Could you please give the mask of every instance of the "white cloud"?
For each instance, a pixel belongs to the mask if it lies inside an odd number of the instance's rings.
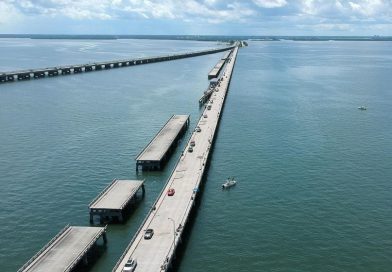
[[[0,25],[3,25],[8,24],[13,21],[15,21],[21,19],[22,15],[15,7],[14,5],[7,1],[3,1],[5,2],[0,2]]]
[[[227,33],[237,29],[241,30],[245,28],[249,30],[262,28],[272,32],[274,29],[287,29],[290,35],[289,29],[318,29],[322,35],[323,31],[347,31],[349,34],[356,29],[365,29],[367,24],[368,29],[375,28],[376,23],[383,32],[392,31],[392,0],[246,0],[111,0],[0,0],[0,25],[5,26],[16,25],[19,19],[36,22],[53,22],[54,26],[57,20],[63,20],[65,16],[80,25],[102,22],[109,25],[128,20],[136,21],[139,27],[154,21],[160,23],[165,21],[172,22],[177,25],[179,29],[212,29],[219,31],[219,27]],[[208,27],[210,23],[216,25]],[[224,25],[224,30],[220,24]]]
[[[282,7],[288,4],[286,0],[253,0],[253,1],[257,6],[265,8],[277,8]]]
[[[174,0],[154,1],[151,0],[147,1],[143,1],[131,0],[129,5],[126,6],[122,9],[130,14],[135,14],[140,15],[145,18],[172,19],[178,19],[187,22],[198,21],[196,20],[205,21],[211,23],[220,23],[230,21],[243,21],[248,17],[256,14],[255,11],[237,2],[232,3],[218,7],[213,6],[219,1],[213,0],[209,0],[201,2],[195,0],[179,1]]]
[[[353,11],[360,14],[360,15],[367,16],[373,16],[383,11],[381,10],[387,6],[387,4],[380,0],[363,0],[361,1],[351,2],[350,0],[349,4],[350,6]]]

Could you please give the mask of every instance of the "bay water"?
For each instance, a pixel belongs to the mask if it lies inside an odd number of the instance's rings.
[[[390,42],[303,42],[283,41],[269,42],[255,41],[240,50],[197,212],[184,245],[177,271],[390,271],[392,264],[392,76],[392,47]],[[111,70],[0,85],[0,271],[9,272],[17,270],[67,224],[89,226],[88,203],[114,179],[146,179],[146,195],[124,225],[108,225],[108,247],[92,267],[91,271],[111,271],[164,185],[200,114],[198,100],[208,84],[207,74],[224,53],[199,57]],[[0,39],[0,71],[81,63],[200,50],[219,46],[214,42],[148,40],[54,40]],[[191,127],[163,171],[137,174],[135,170],[135,157],[172,114],[191,114]],[[235,176],[239,183],[231,191],[221,191],[220,186],[228,176]],[[365,105],[369,110],[361,111],[356,107]]]

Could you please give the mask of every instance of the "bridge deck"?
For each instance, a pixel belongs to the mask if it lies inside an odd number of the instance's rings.
[[[220,59],[225,60],[230,57],[230,56],[232,52],[232,50],[230,50],[230,51],[225,53],[223,57]]]
[[[226,59],[222,59],[220,60],[219,60],[217,64],[215,66],[210,72],[208,75],[208,79],[210,79],[218,77],[226,61]]]
[[[187,124],[189,119],[189,115],[173,115],[168,121],[165,125],[157,134],[144,150],[140,153],[136,159],[139,163],[145,161],[161,161],[181,131]]]
[[[109,209],[120,210],[124,208],[129,201],[136,193],[143,184],[145,182],[142,180],[114,180],[89,206],[90,209]]]
[[[153,208],[150,212],[133,238],[131,242],[115,267],[112,271],[121,272],[128,259],[132,258],[137,260],[137,271],[149,272],[166,271],[170,264],[176,248],[188,219],[191,210],[204,172],[211,148],[230,81],[238,48],[235,48],[232,58],[228,60],[224,76],[220,85],[214,93],[211,98],[213,102],[211,109],[206,108],[197,124],[201,129],[201,131],[192,133],[191,140],[195,140],[195,145],[192,152],[187,151],[190,145],[189,142],[183,155],[178,162],[172,174]],[[148,240],[144,239],[144,230],[152,228],[155,232],[152,238]],[[175,189],[175,194],[171,196],[166,195],[169,188]]]
[[[66,228],[60,233],[42,250],[35,256],[24,266],[17,272],[38,271],[42,272],[46,271],[57,272],[69,271],[76,266],[76,265],[83,257],[100,236],[104,234],[106,228],[98,227],[79,227],[71,226]]]

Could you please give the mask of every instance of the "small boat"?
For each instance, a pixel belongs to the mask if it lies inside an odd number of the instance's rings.
[[[226,182],[222,184],[222,189],[226,189],[236,185],[237,182],[236,181],[234,178],[235,177],[230,177],[225,181]]]
[[[360,110],[366,110],[368,109],[364,106],[361,106],[357,108]]]

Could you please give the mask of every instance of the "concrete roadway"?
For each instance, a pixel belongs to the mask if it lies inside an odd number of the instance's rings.
[[[18,271],[29,272],[59,272],[70,271],[84,255],[85,253],[101,235],[104,232],[105,228],[97,227],[77,227],[71,226],[58,237],[55,241],[27,266]]]
[[[101,195],[90,204],[89,209],[111,209],[118,210],[122,209],[125,205],[137,192],[142,185],[144,181],[138,180],[116,180],[109,186],[111,187],[106,188],[102,195]]]
[[[195,140],[195,145],[192,152],[188,152],[189,142],[163,192],[159,197],[154,210],[151,211],[143,225],[125,254],[113,271],[121,272],[128,259],[132,258],[137,260],[137,266],[136,271],[150,272],[165,271],[169,266],[173,253],[173,244],[177,245],[182,233],[182,226],[185,225],[192,206],[194,202],[196,192],[201,180],[209,154],[210,149],[218,123],[237,54],[238,48],[236,47],[231,59],[226,66],[225,71],[219,86],[209,100],[213,100],[212,106],[210,110],[206,108],[198,123],[202,132],[194,132],[191,137],[191,140]],[[145,230],[150,228],[154,230],[154,234],[151,240],[144,239]],[[174,188],[175,192],[174,196],[168,196],[166,191],[170,188]],[[202,116],[206,114],[207,118]]]
[[[138,161],[160,161],[166,153],[169,148],[189,118],[189,115],[173,115],[165,125],[158,133],[148,145],[136,159]]]

